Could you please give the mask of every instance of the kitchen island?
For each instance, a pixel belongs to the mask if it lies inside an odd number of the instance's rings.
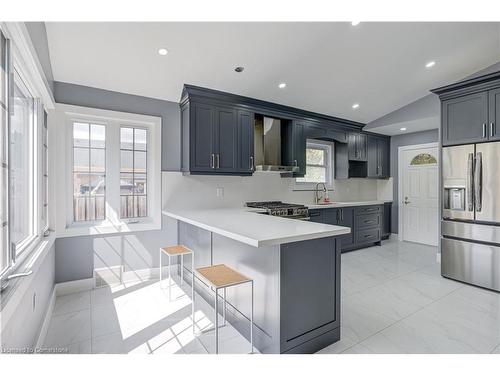
[[[254,280],[254,345],[262,353],[311,353],[340,340],[340,250],[336,237],[350,232],[349,228],[286,218],[273,217],[248,209],[200,209],[182,210],[166,209],[162,213],[178,221],[178,242],[192,249],[195,254],[195,267],[224,263]],[[245,286],[227,288],[227,319],[244,336],[249,340],[249,320],[251,305],[250,288]],[[196,291],[213,305],[213,294],[201,280],[196,279]],[[185,281],[190,282],[191,271],[190,264],[185,264]]]

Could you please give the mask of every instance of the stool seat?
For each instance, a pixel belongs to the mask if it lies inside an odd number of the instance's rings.
[[[176,245],[176,246],[165,247],[161,248],[161,251],[167,254],[172,256],[176,255],[191,254],[192,252],[191,250],[184,246],[180,245]]]
[[[252,281],[251,279],[243,275],[229,267],[224,264],[220,264],[216,265],[210,266],[195,269],[209,284],[210,284],[215,288],[222,288]]]

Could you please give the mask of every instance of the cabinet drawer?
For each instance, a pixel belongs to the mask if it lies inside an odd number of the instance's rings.
[[[364,207],[356,207],[355,210],[356,215],[361,215],[373,213],[377,213],[381,212],[381,207],[383,206],[368,206]]]
[[[380,228],[374,228],[372,229],[368,229],[356,231],[356,243],[358,244],[365,243],[369,243],[376,242],[380,241]]]
[[[356,228],[359,229],[367,228],[372,227],[379,227],[381,222],[381,216],[378,212],[374,214],[368,214],[356,216]]]

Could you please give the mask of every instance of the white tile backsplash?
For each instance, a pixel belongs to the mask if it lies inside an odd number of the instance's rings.
[[[162,172],[163,208],[182,208],[241,207],[247,201],[279,200],[294,203],[313,203],[314,192],[310,191],[294,191],[295,185],[293,178],[282,178],[278,173],[255,172],[253,176],[244,177],[232,176],[207,176],[185,175],[180,172]],[[381,181],[368,179],[350,179],[348,180],[334,180],[333,185],[334,191],[329,193],[330,199],[334,201],[352,201],[375,200],[379,199],[379,188],[383,192],[382,197],[389,196],[388,186],[392,187],[390,180]],[[383,199],[393,199],[391,196]]]

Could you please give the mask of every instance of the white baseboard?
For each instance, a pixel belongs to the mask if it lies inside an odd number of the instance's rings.
[[[46,337],[50,322],[54,308],[57,294],[56,293],[56,285],[54,285],[51,294],[48,306],[46,311],[44,317],[41,328],[36,341],[35,348],[42,348]]]
[[[92,290],[95,284],[95,278],[87,278],[89,279],[84,279],[66,282],[55,284],[56,297],[58,296],[75,293],[83,291]]]

